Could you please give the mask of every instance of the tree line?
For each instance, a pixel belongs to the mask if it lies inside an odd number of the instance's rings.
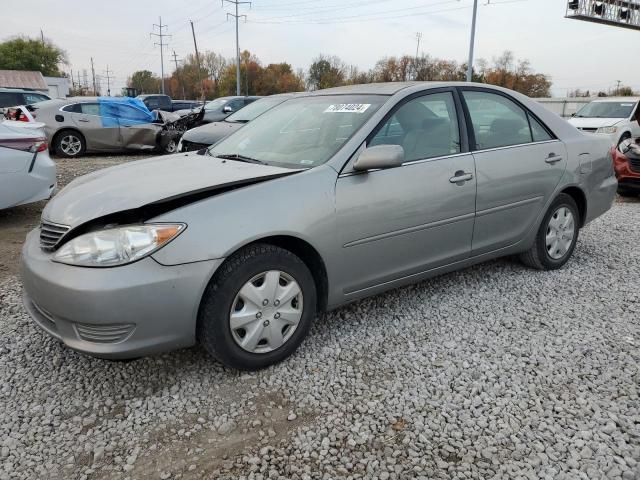
[[[465,81],[467,69],[466,64],[427,55],[413,56],[393,56],[382,58],[370,70],[362,70],[353,65],[349,65],[337,56],[320,55],[314,58],[308,69],[295,71],[291,65],[285,62],[265,65],[254,55],[245,50],[241,55],[240,67],[241,93],[245,95],[269,95],[296,91],[315,90],[353,84],[405,81]],[[165,81],[165,91],[173,97],[200,98],[212,99],[221,96],[236,95],[236,59],[227,59],[216,52],[205,52],[200,58],[200,68],[194,55],[190,55]],[[506,87],[532,97],[549,97],[552,83],[547,75],[534,72],[528,60],[517,60],[512,51],[506,51],[491,62],[479,59],[473,73],[473,81]],[[126,84],[142,93],[158,93],[161,89],[161,78],[147,70],[134,72]]]

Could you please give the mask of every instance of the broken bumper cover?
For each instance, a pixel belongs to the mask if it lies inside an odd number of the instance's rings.
[[[110,268],[86,268],[59,264],[51,261],[51,255],[42,251],[39,246],[38,230],[34,230],[28,236],[22,254],[21,268],[24,287],[24,305],[34,322],[51,335],[75,350],[102,358],[117,359],[134,358],[190,346],[195,343],[196,320],[201,297],[211,276],[223,260],[214,260],[174,266],[163,266],[150,257],[125,266]]]

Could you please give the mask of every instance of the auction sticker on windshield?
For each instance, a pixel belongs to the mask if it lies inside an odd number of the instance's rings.
[[[364,113],[372,104],[335,104],[329,106],[323,113]]]

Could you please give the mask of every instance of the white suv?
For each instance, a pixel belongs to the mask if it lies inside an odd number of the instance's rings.
[[[573,125],[583,132],[607,135],[611,138],[611,143],[616,146],[627,139],[640,137],[640,124],[635,120],[639,106],[640,97],[627,97],[609,98],[605,97],[591,102],[578,111],[569,121]]]

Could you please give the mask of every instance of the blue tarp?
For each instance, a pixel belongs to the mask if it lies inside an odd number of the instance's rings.
[[[99,97],[98,100],[103,127],[113,127],[123,125],[129,125],[146,124],[151,123],[157,120],[156,114],[150,111],[144,103],[139,99],[128,97]]]

